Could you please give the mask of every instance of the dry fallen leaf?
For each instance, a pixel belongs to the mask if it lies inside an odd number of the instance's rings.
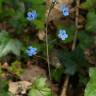
[[[39,30],[38,34],[37,32],[37,38],[38,36],[39,40],[44,40],[45,38],[45,34],[44,30]]]
[[[13,82],[11,81],[9,82],[9,92],[11,92],[12,94],[17,95],[19,91],[21,94],[25,94],[29,87],[29,86],[31,86],[31,83],[27,81],[18,81],[18,82]],[[20,89],[21,89],[21,90]],[[21,92],[20,91],[21,91]]]
[[[58,50],[53,50],[50,56],[51,65],[52,65],[57,68],[60,68],[61,66],[60,59],[59,61],[58,54]]]

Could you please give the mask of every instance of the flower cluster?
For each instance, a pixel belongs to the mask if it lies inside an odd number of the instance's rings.
[[[29,46],[27,50],[26,49],[26,54],[27,52],[28,56],[32,56],[36,55],[37,51],[37,48],[33,48],[32,46]]]
[[[68,16],[69,14],[69,7],[65,5],[62,5],[60,9],[64,16]]]
[[[68,35],[65,30],[61,29],[60,29],[58,34],[58,38],[62,39],[60,40],[64,40],[69,37],[68,36]]]
[[[35,20],[37,18],[37,14],[35,10],[28,12],[27,15],[27,20],[30,21]]]

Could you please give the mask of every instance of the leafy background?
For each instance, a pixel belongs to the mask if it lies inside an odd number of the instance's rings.
[[[96,62],[96,36],[95,38],[96,32],[95,34],[96,26],[96,10],[95,3],[96,5],[96,0],[80,0],[78,22],[81,26],[78,30],[77,38],[76,43],[76,47],[74,51],[71,51],[74,37],[74,33],[76,32],[77,28],[77,26],[75,26],[75,20],[76,16],[74,11],[76,7],[76,0],[71,1],[71,0],[66,1],[66,0],[62,1],[64,0],[59,1],[58,2],[52,10],[51,14],[55,13],[56,15],[49,16],[50,21],[48,23],[48,44],[50,60],[51,72],[51,77],[53,81],[52,84],[54,81],[56,85],[57,84],[62,87],[62,79],[64,79],[65,75],[69,75],[70,77],[69,83],[72,85],[73,92],[74,93],[72,96],[76,96],[74,95],[78,91],[73,87],[76,87],[79,91],[80,89],[79,88],[83,89],[82,93],[86,96],[94,96],[96,88],[95,87],[95,78],[96,72],[95,66]],[[0,93],[4,96],[10,96],[10,94],[8,90],[8,84],[10,80],[9,76],[13,81],[14,77],[16,82],[18,77],[20,80],[20,76],[26,71],[26,66],[36,65],[43,68],[48,75],[48,70],[46,62],[46,55],[45,36],[45,32],[46,22],[45,22],[48,11],[49,5],[51,5],[51,1],[49,0],[49,2],[45,0],[10,0],[4,1],[6,0],[0,0],[0,79],[5,78],[4,79],[4,81],[0,80]],[[41,78],[37,78],[31,86],[27,89],[28,91],[28,96],[37,96],[38,93],[41,96],[51,96],[50,86],[48,87],[46,83],[45,84],[46,79],[42,77]],[[30,45],[37,48],[38,50],[36,56],[32,57],[28,57],[26,53],[26,48]],[[61,4],[66,4],[69,6],[70,10],[70,14],[68,17],[64,17],[60,10],[59,6],[63,5]],[[27,17],[27,12],[34,10],[38,13],[38,17],[34,21],[30,22],[26,19]],[[57,37],[59,29],[65,29],[68,34],[68,38],[66,40],[62,41]],[[73,82],[76,78],[77,83],[78,81],[78,85],[74,83]],[[7,76],[5,70],[6,69],[8,74],[12,74]],[[49,82],[48,76],[47,74],[46,77]],[[94,68],[89,69],[91,68],[89,67],[94,67]],[[72,92],[69,91],[69,93],[72,93]],[[89,74],[88,76],[88,72],[89,70]],[[7,79],[4,77],[8,77]],[[56,93],[60,94],[59,92]],[[58,19],[53,19],[56,18]],[[1,83],[4,82],[3,84]]]

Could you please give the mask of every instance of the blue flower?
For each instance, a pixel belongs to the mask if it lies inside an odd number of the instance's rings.
[[[36,55],[37,51],[37,48],[33,48],[32,46],[29,46],[27,50],[26,49],[26,54],[27,52],[28,56],[32,56]]]
[[[34,9],[31,13],[31,11],[27,13],[27,20],[31,21],[36,19],[37,18],[37,14],[35,10]]]
[[[62,5],[60,9],[64,16],[68,16],[69,14],[69,7],[65,5]]]
[[[61,29],[60,29],[58,34],[58,38],[62,39],[60,40],[64,40],[69,37],[68,36],[68,35],[65,30]]]

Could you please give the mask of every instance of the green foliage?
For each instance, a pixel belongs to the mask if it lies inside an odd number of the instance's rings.
[[[51,93],[51,89],[46,86],[46,78],[41,78],[43,77],[36,79],[36,80],[32,85],[30,90],[29,91],[28,96],[52,96]]]
[[[95,8],[96,0],[86,0],[85,2],[81,4],[81,8],[88,9],[93,8],[93,5]]]
[[[2,69],[1,67],[2,67],[0,62],[0,75],[1,77]]]
[[[84,55],[83,50],[79,47],[77,47],[74,51],[70,52],[66,50],[62,50],[58,52],[58,54],[59,52],[58,57],[61,62],[61,63],[64,67],[64,72],[67,74],[73,75],[83,67],[85,66],[86,67],[88,63]]]
[[[4,0],[0,0],[0,14],[2,11],[2,4]]]
[[[23,69],[21,67],[21,62],[19,61],[14,61],[9,68],[9,71],[16,74],[18,76],[20,76],[23,71]]]
[[[40,43],[40,42],[33,41],[32,44],[32,45],[35,49],[36,47],[38,52],[42,52],[44,47],[44,43]]]
[[[76,49],[70,53],[71,59],[76,62],[75,63],[77,66],[77,70],[78,72],[79,68],[81,68],[85,66],[85,67],[88,66],[88,63],[86,59],[84,54],[84,50],[82,48],[78,47]]]
[[[43,3],[45,2],[42,0],[40,0],[40,3],[39,1],[37,5],[35,4],[33,4],[32,9],[37,11],[38,15],[37,13],[38,17],[37,19],[33,21],[33,23],[36,27],[36,28],[41,30],[44,29],[45,17],[46,8],[45,10],[46,7]],[[34,3],[35,3],[35,2],[34,1]],[[37,8],[37,6],[38,6],[38,7]]]
[[[86,30],[90,32],[95,32],[96,30],[96,14],[95,10],[90,10],[87,15],[87,19],[86,23],[87,21],[86,26]]]
[[[35,5],[39,4],[39,5],[44,3],[46,1],[44,0],[39,0],[35,1],[33,0],[29,0],[32,4],[33,5],[37,4]]]
[[[1,58],[11,53],[17,56],[19,56],[23,55],[22,57],[26,56],[23,52],[25,53],[27,48],[32,45],[32,47],[37,48],[37,55],[39,54],[41,57],[46,54],[45,51],[46,51],[45,40],[39,40],[38,36],[38,31],[42,30],[45,31],[45,15],[47,11],[46,2],[46,0],[0,0],[0,58]],[[58,24],[56,26],[54,21],[53,21],[48,24],[48,42],[49,52],[53,52],[51,51],[55,49],[53,48],[57,48],[58,52],[58,58],[61,64],[61,67],[53,70],[52,73],[52,77],[59,83],[60,79],[64,73],[69,75],[73,75],[77,72],[78,74],[81,68],[82,70],[82,67],[88,67],[86,59],[84,55],[84,50],[92,46],[94,41],[90,34],[96,31],[96,10],[95,6],[96,4],[96,0],[84,0],[86,1],[81,4],[80,8],[84,10],[81,10],[80,11],[79,13],[82,18],[82,15],[86,20],[85,24],[83,27],[85,28],[80,29],[78,33],[79,44],[77,44],[75,50],[73,51],[69,51],[69,47],[73,45],[72,44],[74,37],[74,32],[75,32],[77,28],[76,28],[74,20],[77,17],[73,17],[74,13],[70,14],[70,16],[62,18],[59,19],[63,19],[66,24]],[[38,78],[32,85],[28,93],[28,96],[51,96],[51,90],[46,85],[46,79],[44,78]],[[90,80],[87,85],[87,87],[85,91],[85,96],[91,96],[93,95],[95,91],[94,92],[95,86],[96,84],[94,83],[96,78],[95,79],[96,72],[91,69],[90,74]],[[21,62],[17,61],[15,61],[9,67],[9,71],[10,71],[20,76],[20,75],[23,71],[21,67]],[[62,41],[63,40],[58,39],[58,30],[61,30],[59,29],[64,29],[68,35],[68,36],[69,37]],[[27,18],[27,13],[30,11],[34,11],[32,10],[36,10],[37,15],[36,19],[32,21],[28,21]],[[5,87],[8,84],[0,84],[0,93],[5,94],[7,94],[2,96],[8,96],[8,89],[7,91]],[[85,83],[86,81],[86,77],[83,82],[83,77],[83,76],[80,77],[82,80],[80,81]],[[38,55],[37,57],[32,59],[34,61],[33,59],[38,59]],[[0,68],[0,73],[2,73],[2,71]],[[90,94],[92,90],[92,95],[90,95]],[[83,15],[83,11],[84,11],[84,17]],[[2,27],[3,25],[4,23],[4,28]],[[22,49],[23,51],[21,55],[21,53]],[[75,4],[76,3],[75,1],[77,0],[74,0]],[[76,7],[74,3],[74,7]],[[87,11],[85,12],[85,8]],[[0,81],[0,83],[2,83],[2,81]],[[14,36],[15,38],[11,37]],[[2,31],[5,30],[7,31]],[[0,67],[1,69],[1,64]]]
[[[4,1],[0,0],[0,4],[2,8],[0,8],[1,10],[0,16],[1,14],[0,20],[2,21],[3,19],[7,19],[7,17],[9,17],[7,21],[9,24],[15,28],[16,28],[17,32],[19,30],[20,33],[24,27],[28,25],[27,24],[30,22],[27,22],[25,13],[27,14],[28,11],[36,10],[38,17],[35,21],[32,21],[32,24],[35,25],[36,28],[39,29],[44,29],[45,12],[46,11],[45,6],[46,8],[45,4],[45,0],[40,0],[36,1],[32,0],[20,0],[22,1],[17,0],[13,1],[15,0],[10,0]],[[9,5],[7,9],[8,9],[7,11],[6,8],[4,7],[7,6],[8,3],[10,6]],[[2,6],[4,5],[1,3],[4,2],[5,4],[5,6]]]
[[[80,74],[79,75],[79,81],[81,85],[86,86],[86,85],[88,81],[88,77],[84,75]]]
[[[71,54],[66,50],[61,50],[63,51],[59,51],[58,54],[59,52],[58,57],[61,63],[64,67],[64,72],[67,74],[74,75],[76,71],[76,65],[75,61],[71,59]]]
[[[51,75],[52,73],[52,77],[55,81],[60,82],[62,75],[63,73],[64,75],[64,69],[62,68],[57,68],[53,70],[52,69]]]
[[[8,90],[8,81],[0,78],[0,96],[10,96]]]
[[[20,52],[22,47],[22,43],[18,40],[16,39],[12,39],[7,32],[3,31],[1,31],[0,36],[0,57],[2,57],[8,55],[10,53],[12,53],[17,56],[20,56]]]
[[[30,4],[31,6],[34,5],[32,6],[36,5],[39,5],[45,3],[45,0],[35,0],[37,1],[31,0],[20,0],[23,2]]]
[[[93,45],[94,40],[92,36],[91,37],[89,32],[89,34],[86,32],[81,32],[78,34],[78,38],[80,41],[79,45],[80,47],[80,48],[84,49],[88,48],[92,45]]]
[[[96,68],[90,68],[89,73],[90,79],[86,87],[84,96],[95,96],[96,94]]]
[[[40,29],[44,29],[45,17],[46,7],[44,3],[45,3],[45,0],[36,0],[38,1],[31,0],[32,7],[31,5],[32,10],[36,10],[38,17],[37,19],[33,21],[33,24],[37,27],[35,28],[42,30]],[[38,6],[38,7],[37,8],[37,6]]]

